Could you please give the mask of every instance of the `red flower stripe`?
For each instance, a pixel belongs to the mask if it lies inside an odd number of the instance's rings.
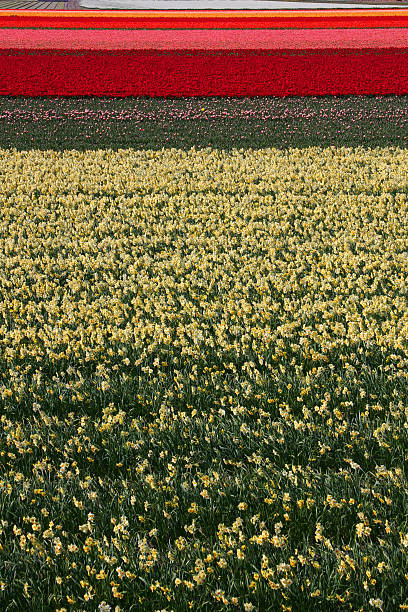
[[[60,95],[71,96],[214,96],[363,95],[408,94],[408,29],[392,29],[336,30],[315,29],[297,30],[242,30],[228,31],[206,30],[114,30],[108,36],[102,30],[2,29],[0,40],[0,95],[49,96]]]
[[[324,28],[330,29],[343,28],[408,28],[408,9],[367,9],[341,10],[279,11],[117,11],[48,11],[8,10],[0,11],[0,28],[56,28],[69,29],[73,28],[96,29],[100,28],[119,29],[250,29],[286,29]]]
[[[287,52],[276,50],[267,52],[255,51],[224,52],[220,51],[161,52],[147,51],[101,51],[37,50],[22,49],[13,51],[0,50],[0,94],[22,96],[162,96],[279,96],[408,94],[408,50],[332,50],[326,51],[300,50]]]

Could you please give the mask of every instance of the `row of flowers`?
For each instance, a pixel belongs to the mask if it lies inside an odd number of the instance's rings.
[[[0,151],[0,295],[0,489],[3,500],[0,529],[0,607],[39,610],[174,610],[230,609],[263,612],[321,609],[386,610],[408,609],[405,593],[408,582],[406,508],[408,493],[405,462],[407,444],[408,260],[407,225],[408,214],[407,149],[330,148],[275,150],[182,150]]]
[[[408,139],[408,109],[405,96],[345,96],[337,97],[267,97],[242,98],[220,97],[155,98],[60,97],[46,98],[0,97],[0,147],[24,150],[34,147],[45,149],[63,150],[71,148],[78,150],[105,148],[118,149],[129,147],[157,150],[174,147],[183,149],[212,147],[230,150],[235,147],[255,148],[272,147],[284,148],[310,146],[354,146],[361,145],[375,147],[387,145],[406,146]]]
[[[321,29],[354,28],[405,28],[408,24],[408,11],[401,9],[391,9],[385,10],[359,10],[321,11],[317,10],[297,11],[173,11],[115,11],[81,12],[53,11],[48,13],[35,11],[0,11],[0,28],[22,28],[101,29],[196,29],[294,29],[317,28]]]
[[[196,52],[150,53],[146,51],[134,52],[93,51],[71,52],[58,50],[43,52],[25,50],[0,53],[0,95],[27,96],[75,96],[79,95],[108,96],[275,96],[404,94],[408,93],[408,67],[405,50],[377,52],[354,52],[322,53],[290,52],[287,56],[267,55],[261,52],[213,53]]]

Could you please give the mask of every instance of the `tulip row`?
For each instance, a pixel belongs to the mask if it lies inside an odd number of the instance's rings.
[[[0,46],[0,95],[29,96],[75,96],[79,95],[106,96],[278,96],[408,94],[408,29],[324,30],[231,30],[227,32],[219,30],[143,30],[113,31],[108,37],[103,30],[67,30],[3,29]]]
[[[132,147],[136,149],[153,150],[172,148],[187,150],[194,146],[198,149],[209,146],[225,150],[242,147],[256,149],[271,147],[280,148],[318,146],[377,147],[393,145],[406,148],[408,141],[408,108],[406,96],[358,96],[332,97],[317,97],[219,98],[215,97],[165,98],[34,98],[0,97],[0,147],[24,150],[33,148],[61,150],[118,149]]]
[[[276,10],[260,11],[218,10],[200,11],[162,11],[158,10],[144,11],[40,11],[24,11],[0,10],[0,28],[19,28],[106,29],[219,29],[301,29],[314,28],[332,30],[338,28],[406,28],[408,24],[408,9],[333,10],[283,11]]]
[[[27,96],[148,96],[152,97],[215,96],[268,96],[367,95],[408,94],[408,75],[407,50],[359,53],[345,51],[336,53],[284,52],[266,55],[261,52],[246,51],[233,53],[167,52],[96,52],[90,51],[74,52],[49,49],[45,54],[40,51],[0,52],[0,95]]]

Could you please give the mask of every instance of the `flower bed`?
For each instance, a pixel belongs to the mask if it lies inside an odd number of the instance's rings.
[[[69,612],[223,610],[262,612],[315,610],[407,610],[407,474],[408,260],[407,97],[350,98],[86,99],[0,98],[0,228],[0,490],[2,497],[0,532],[0,609]],[[225,149],[225,125],[231,142],[239,142],[249,121],[252,141]],[[281,148],[259,141],[266,124]],[[190,122],[193,147],[177,145]],[[111,122],[120,122],[131,141],[119,140]],[[141,144],[134,135],[145,128],[149,138]],[[212,141],[203,145],[203,124]],[[61,136],[52,137],[57,122]],[[361,147],[364,135],[373,140]]]
[[[405,28],[408,24],[408,9],[394,9],[312,10],[302,11],[298,10],[282,11],[275,10],[261,11],[227,11],[215,11],[211,10],[201,11],[172,10],[164,11],[128,11],[124,10],[118,11],[28,11],[0,10],[0,28],[75,28],[96,29],[100,28],[117,29],[238,29],[287,29],[326,28],[330,29],[343,28]]]
[[[160,150],[164,147],[185,150],[215,146],[223,150],[230,150],[234,148],[259,149],[272,147],[280,149],[303,148],[308,146],[383,147],[391,144],[405,149],[408,145],[408,107],[404,96],[347,97],[322,97],[287,98],[261,97],[235,99],[227,98],[176,98],[168,100],[161,98],[79,98],[70,97],[38,98],[0,97],[0,147],[24,150],[33,146],[42,150],[80,150],[115,149]]]
[[[256,96],[382,94],[408,94],[408,29],[324,30],[232,30],[227,32],[214,30],[153,31],[135,30],[123,31],[115,30],[107,36],[102,30],[67,30],[3,29],[0,46],[0,95],[98,95],[125,96],[129,95],[158,96]]]

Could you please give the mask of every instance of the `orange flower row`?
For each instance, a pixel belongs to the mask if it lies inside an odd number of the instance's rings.
[[[322,28],[327,29],[350,28],[408,28],[408,9],[365,9],[345,10],[336,10],[280,11],[276,10],[260,11],[158,11],[117,11],[113,10],[103,11],[52,11],[6,10],[0,11],[0,28],[16,27],[21,28],[37,28],[99,29],[155,29],[159,28],[170,29],[287,29]]]

